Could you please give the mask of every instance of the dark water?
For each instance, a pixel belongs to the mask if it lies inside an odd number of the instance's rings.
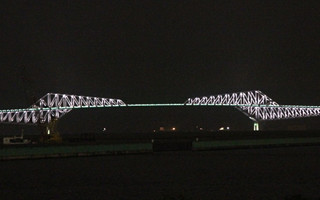
[[[55,159],[4,161],[0,162],[1,177],[0,182],[0,200],[11,199],[291,199],[298,194],[307,199],[320,199],[320,146],[313,147],[295,147],[264,149],[232,150],[227,150],[204,152],[167,152],[139,155],[127,155],[96,157],[84,157]]]

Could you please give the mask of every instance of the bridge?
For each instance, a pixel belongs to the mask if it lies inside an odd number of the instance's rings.
[[[143,104],[128,104],[120,99],[95,97],[63,94],[53,93],[48,93],[42,97],[36,102],[28,108],[0,110],[0,123],[25,124],[42,124],[49,123],[53,118],[58,119],[62,117],[74,109],[99,108],[126,107],[146,107],[150,106],[154,107],[161,106],[178,106],[182,107],[195,106],[226,106],[236,108],[256,123],[260,121],[311,117],[320,115],[320,106],[292,105],[280,105],[265,94],[258,90],[254,90],[252,91],[240,92],[188,98],[184,103]]]

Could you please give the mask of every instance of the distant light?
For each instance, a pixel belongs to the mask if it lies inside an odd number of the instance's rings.
[[[226,127],[227,130],[230,130],[230,127]]]
[[[224,127],[220,127],[219,130],[222,131],[224,130]]]
[[[254,125],[254,131],[259,131],[259,123],[255,122]]]
[[[175,131],[177,129],[174,127],[173,126],[172,131]]]
[[[104,132],[108,129],[105,128],[104,127],[102,131]]]
[[[200,131],[203,131],[203,128],[199,128]]]

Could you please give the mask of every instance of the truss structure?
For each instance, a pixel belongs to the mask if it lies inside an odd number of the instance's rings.
[[[84,96],[71,95],[54,93],[48,93],[31,106],[30,108],[22,109],[0,110],[0,123],[18,123],[27,124],[48,123],[54,118],[60,118],[70,111],[75,108],[84,108],[101,107],[124,106],[126,105],[122,100],[118,99],[104,98]]]
[[[41,98],[33,105],[34,107],[47,108],[56,108],[54,107],[61,108],[67,107],[70,108],[93,107],[107,107],[118,106],[122,106],[126,105],[123,101],[119,99],[105,98],[96,97],[82,96],[72,95],[53,93],[47,93],[46,95]]]
[[[244,106],[265,105],[279,105],[275,102],[269,97],[260,91],[256,90],[254,91],[241,92],[233,93],[216,95],[200,97],[190,98],[185,102],[185,105],[212,105],[231,106],[239,106],[244,105]]]
[[[235,107],[247,116],[253,121],[274,120],[309,117],[320,116],[320,106],[311,106],[289,105],[280,105],[262,92],[258,90],[243,92],[224,94],[200,97],[189,98],[185,103],[185,105],[193,105],[216,106],[233,106]]]
[[[40,108],[41,109],[33,109],[27,110],[23,109],[11,110],[5,112],[1,111],[0,114],[0,121],[1,123],[30,124],[46,123],[50,122],[52,118],[60,118],[65,114],[70,111],[72,110],[70,109],[65,109],[61,110],[57,109],[53,110],[44,110]]]
[[[0,123],[36,124],[49,123],[54,118],[60,118],[73,109],[78,108],[118,107],[123,106],[139,107],[154,106],[231,106],[236,108],[249,117],[252,121],[272,120],[320,116],[320,106],[283,105],[280,105],[262,92],[258,90],[251,91],[215,95],[200,97],[188,98],[185,103],[155,104],[125,104],[122,100],[118,99],[94,97],[51,93],[45,95],[29,108],[21,109],[0,110]]]
[[[254,121],[273,120],[287,119],[300,118],[311,117],[320,116],[320,107],[292,105],[287,106],[283,105],[279,105],[281,106],[268,106],[264,107],[264,106],[242,107],[241,108],[249,117],[254,119]]]

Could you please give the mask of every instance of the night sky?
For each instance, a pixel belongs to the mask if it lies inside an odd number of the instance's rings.
[[[0,3],[0,73],[0,105],[1,109],[28,107],[37,99],[49,92],[116,98],[120,98],[127,103],[166,103],[173,102],[182,103],[189,97],[259,89],[280,104],[293,104],[320,105],[319,57],[320,49],[320,7],[318,1],[153,1],[138,1],[9,1]],[[61,128],[67,132],[96,131],[105,126],[112,131],[135,130],[150,130],[161,125],[166,126],[178,124],[182,127],[195,126],[198,122],[209,128],[214,129],[226,120],[228,125],[238,127],[242,124],[251,128],[251,122],[241,113],[232,109],[211,108],[186,110],[158,108],[138,110],[139,109],[74,111],[61,119]],[[313,122],[313,129],[320,119],[301,119],[293,123],[306,124]]]

